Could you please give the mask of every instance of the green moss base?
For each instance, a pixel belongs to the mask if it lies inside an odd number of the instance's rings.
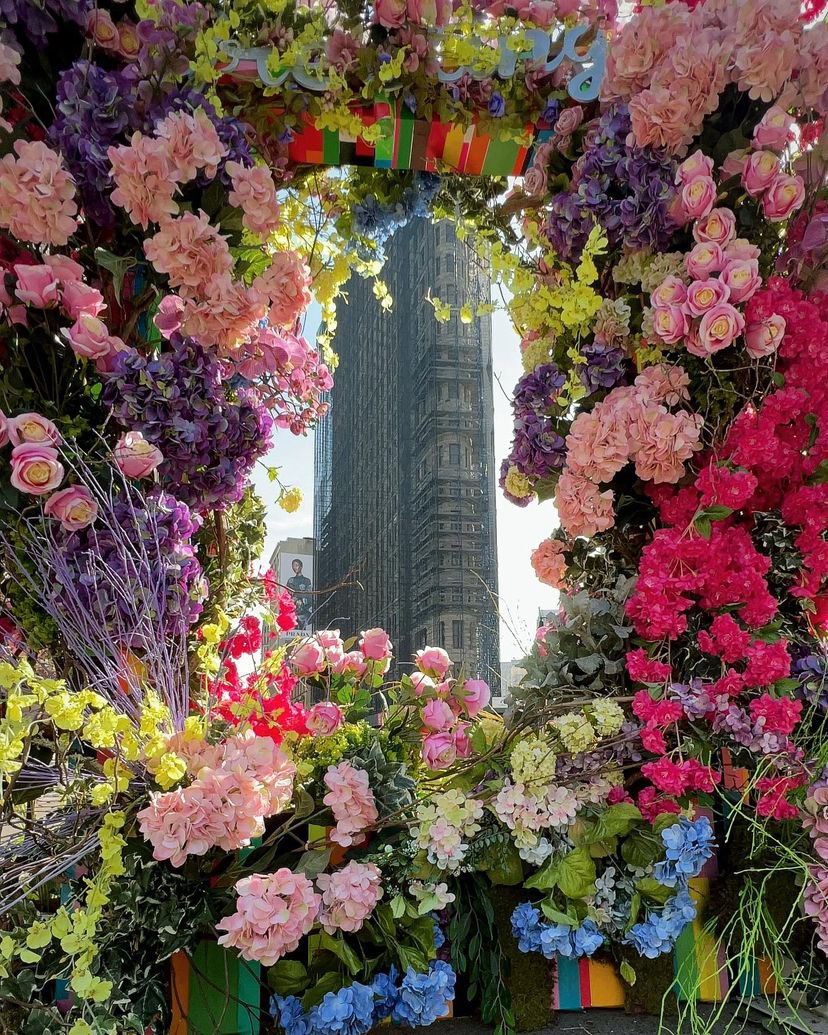
[[[515,1025],[517,1032],[535,1031],[548,1027],[554,1022],[556,1015],[552,1007],[553,972],[552,963],[539,954],[521,953],[511,931],[511,913],[526,897],[524,889],[504,886],[493,886],[491,892],[495,913],[495,918],[503,954],[508,964],[509,971],[506,981],[511,993]]]
[[[618,962],[627,962],[636,974],[635,983],[631,986],[624,982],[625,998],[625,1012],[629,1014],[644,1014],[657,1016],[674,1017],[678,1015],[678,1006],[676,997],[672,990],[674,979],[673,953],[668,953],[651,960],[641,956],[631,948],[618,947]]]

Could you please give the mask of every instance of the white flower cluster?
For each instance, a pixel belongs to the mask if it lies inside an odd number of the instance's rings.
[[[426,850],[428,860],[441,869],[455,871],[460,867],[468,851],[470,838],[480,830],[480,820],[483,814],[483,806],[481,802],[466,795],[458,789],[452,789],[435,795],[428,801],[420,805],[417,815],[419,825],[416,837],[418,846]]]

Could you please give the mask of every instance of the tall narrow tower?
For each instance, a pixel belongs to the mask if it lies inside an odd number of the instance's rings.
[[[458,671],[499,684],[491,333],[489,317],[462,324],[455,312],[447,323],[439,324],[426,297],[429,291],[454,306],[489,301],[490,281],[448,223],[433,226],[420,219],[393,237],[383,274],[395,302],[392,313],[383,313],[374,297],[371,282],[352,277],[348,287],[348,305],[340,307],[334,346],[340,357],[330,411],[317,432],[315,466],[316,585],[321,592],[317,627],[338,626],[346,636],[378,624],[388,629],[404,672],[413,651],[427,644],[446,647]]]

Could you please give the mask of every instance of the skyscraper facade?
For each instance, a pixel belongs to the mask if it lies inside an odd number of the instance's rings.
[[[316,584],[320,595],[317,627],[341,627],[344,636],[378,624],[390,632],[397,657],[404,666],[415,650],[427,644],[443,646],[467,676],[479,675],[499,685],[491,333],[489,317],[460,322],[456,305],[489,301],[490,281],[448,223],[435,226],[419,219],[393,237],[383,274],[395,302],[391,313],[382,312],[369,281],[351,277],[347,305],[339,308],[335,348],[340,358],[330,411],[317,431],[315,465]],[[436,322],[428,291],[456,307],[448,323]]]

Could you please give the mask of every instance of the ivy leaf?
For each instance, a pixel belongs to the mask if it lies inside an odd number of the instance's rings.
[[[576,847],[559,861],[558,866],[557,884],[562,893],[569,898],[583,898],[593,893],[596,876],[596,867],[588,849],[584,847]]]
[[[635,971],[631,965],[625,960],[621,962],[620,969],[620,975],[622,978],[628,985],[633,986],[636,982],[637,976]]]

